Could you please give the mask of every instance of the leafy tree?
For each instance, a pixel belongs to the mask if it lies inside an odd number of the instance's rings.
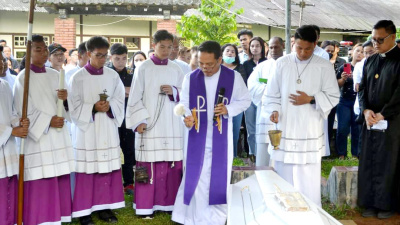
[[[187,16],[183,15],[177,29],[182,37],[193,42],[194,45],[198,45],[204,41],[209,40],[213,40],[218,42],[222,45],[228,43],[236,43],[237,39],[234,33],[237,29],[236,22],[236,15],[227,11],[234,5],[234,0],[202,0],[200,7],[197,9],[199,13],[194,13],[193,15]],[[234,12],[239,15],[243,13],[243,8],[235,11]]]
[[[400,28],[397,28],[396,38],[399,39],[400,39]]]

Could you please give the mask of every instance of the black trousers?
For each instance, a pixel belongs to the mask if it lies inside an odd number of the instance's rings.
[[[328,116],[328,136],[329,144],[331,148],[330,150],[331,156],[337,155],[336,146],[336,145],[335,141],[333,141],[335,133],[334,131],[333,133],[333,129],[335,118],[337,107],[333,107],[329,115]]]
[[[120,146],[122,150],[124,157],[124,163],[122,166],[122,172],[124,183],[124,187],[133,184],[134,176],[133,171],[133,167],[136,163],[135,156],[135,133],[131,130],[133,129],[126,129],[125,120],[124,120],[119,130]]]

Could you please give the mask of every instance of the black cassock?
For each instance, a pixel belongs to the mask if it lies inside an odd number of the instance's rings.
[[[382,210],[393,210],[398,209],[399,203],[399,185],[400,176],[399,172],[400,130],[400,50],[397,46],[384,55],[376,54],[367,59],[364,67],[363,76],[359,90],[359,97],[361,112],[366,109],[370,109],[376,113],[381,113],[388,122],[388,128],[384,131],[376,131],[368,130],[364,121],[362,132],[362,148],[360,156],[358,178],[358,205],[367,208],[373,207]]]

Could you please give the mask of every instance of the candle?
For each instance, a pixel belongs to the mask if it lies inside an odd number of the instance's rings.
[[[58,98],[57,107],[57,117],[62,117],[63,113],[63,109],[64,105],[63,104],[63,100],[59,99]],[[59,90],[63,90],[64,88],[64,81],[65,73],[64,69],[62,69],[60,70],[59,83]],[[61,128],[57,128],[57,131],[61,131],[62,130]]]

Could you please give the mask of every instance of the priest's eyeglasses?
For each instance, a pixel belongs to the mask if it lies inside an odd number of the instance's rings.
[[[108,53],[104,54],[92,52],[92,53],[96,55],[94,56],[98,59],[102,59],[107,57],[108,55]]]
[[[200,69],[205,70],[209,70],[207,69],[213,70],[214,68],[217,64],[217,62],[213,64],[209,63],[203,64],[204,63],[199,63],[199,65]]]
[[[394,34],[390,34],[384,38],[380,38],[376,39],[372,38],[371,41],[372,43],[377,44],[375,43],[382,44],[383,44],[386,39],[392,35]]]

